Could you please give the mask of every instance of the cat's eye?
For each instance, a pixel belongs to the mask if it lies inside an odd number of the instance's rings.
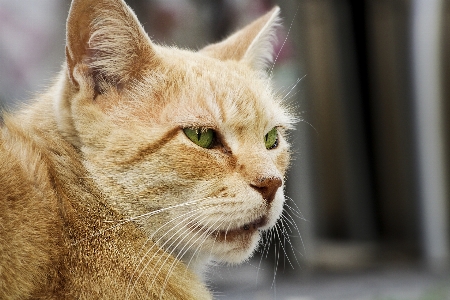
[[[266,149],[268,149],[268,150],[276,148],[278,145],[278,131],[276,127],[275,127],[272,129],[265,135],[264,140]]]
[[[201,147],[209,149],[213,146],[215,138],[215,131],[211,129],[207,128],[184,128],[183,130],[186,136],[193,142],[197,145]]]

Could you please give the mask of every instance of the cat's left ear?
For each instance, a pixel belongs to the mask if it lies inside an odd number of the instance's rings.
[[[101,90],[102,84],[119,87],[138,77],[143,69],[156,66],[158,62],[156,53],[151,42],[133,11],[129,8],[123,0],[73,0],[69,13],[67,24],[66,58],[69,78],[73,84],[78,84],[73,73],[78,66],[87,68],[88,74],[92,79],[97,89]]]
[[[248,64],[253,68],[257,70],[264,70],[269,64],[273,62],[274,56],[274,44],[276,40],[276,29],[280,24],[280,19],[279,15],[280,9],[276,6],[270,11],[240,30],[236,32],[226,39],[218,43],[209,45],[201,50],[200,52],[212,57],[222,60],[232,60],[241,61]]]

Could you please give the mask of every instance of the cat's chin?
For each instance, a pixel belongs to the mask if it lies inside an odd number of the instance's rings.
[[[252,230],[250,231],[240,232],[236,232],[229,236],[225,239],[219,241],[215,241],[215,246],[212,251],[215,256],[215,260],[219,262],[233,264],[237,264],[241,263],[247,259],[252,256],[259,242],[260,238],[260,232],[257,230]]]

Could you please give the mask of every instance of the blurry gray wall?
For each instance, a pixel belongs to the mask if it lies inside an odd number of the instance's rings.
[[[311,113],[312,123],[317,126],[318,137],[311,141],[316,149],[315,162],[317,196],[316,200],[317,237],[339,241],[355,242],[374,241],[381,247],[396,250],[402,248],[415,249],[418,245],[419,229],[417,225],[417,201],[415,183],[411,96],[411,74],[409,70],[409,3],[405,1],[301,1],[300,32],[304,35],[301,46],[305,49],[302,59],[306,62],[309,76],[309,101],[313,103]]]
[[[70,1],[41,0],[37,1],[31,0],[16,1],[10,0],[0,0],[0,108],[10,108],[16,103],[26,100],[39,91],[43,91],[51,84],[51,80],[60,69],[64,58],[65,30],[65,21]]]

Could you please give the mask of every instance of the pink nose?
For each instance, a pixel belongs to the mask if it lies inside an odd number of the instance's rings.
[[[276,193],[278,189],[282,184],[282,180],[280,178],[276,177],[261,177],[263,178],[258,178],[251,183],[250,182],[250,186],[259,192],[262,196],[264,200],[268,202],[269,205],[274,199]]]

